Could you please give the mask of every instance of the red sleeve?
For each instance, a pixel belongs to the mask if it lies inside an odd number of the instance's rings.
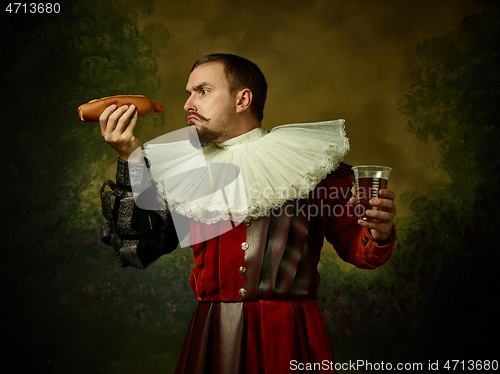
[[[314,191],[313,197],[322,214],[319,220],[319,229],[324,236],[332,245],[342,259],[347,262],[351,263],[357,267],[365,269],[373,269],[381,266],[387,262],[391,256],[396,238],[396,230],[393,226],[392,241],[386,245],[379,246],[370,235],[369,230],[359,225],[353,207],[349,204],[349,200],[353,195],[350,191],[353,183],[351,178],[335,173],[331,173],[318,185]]]
[[[359,268],[366,269],[373,269],[384,265],[391,257],[396,238],[396,233],[395,226],[393,226],[392,241],[385,245],[378,245],[369,233],[368,229],[357,224],[357,219],[347,227],[331,236],[331,239],[326,237],[343,260],[352,264]]]

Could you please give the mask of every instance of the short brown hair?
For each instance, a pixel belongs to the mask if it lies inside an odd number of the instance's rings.
[[[250,106],[251,113],[257,118],[259,122],[263,120],[263,114],[267,93],[267,83],[263,74],[256,64],[242,57],[230,54],[217,53],[205,56],[194,63],[191,72],[197,67],[204,64],[214,62],[221,62],[224,66],[224,71],[229,84],[230,93],[234,94],[240,90],[247,88],[252,92],[253,96],[252,102]]]

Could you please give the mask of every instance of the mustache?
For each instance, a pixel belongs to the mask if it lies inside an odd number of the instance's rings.
[[[192,116],[193,116],[199,119],[199,120],[207,122],[211,120],[201,115],[194,112],[189,112],[187,113],[186,114],[186,120],[187,122],[187,117]]]

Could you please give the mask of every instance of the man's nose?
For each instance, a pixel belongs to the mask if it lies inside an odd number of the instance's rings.
[[[187,112],[191,111],[195,111],[195,107],[194,102],[191,96],[186,100],[186,101],[184,105],[184,110]]]

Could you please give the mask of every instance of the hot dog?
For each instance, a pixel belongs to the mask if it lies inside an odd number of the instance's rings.
[[[134,105],[137,109],[139,118],[145,116],[153,112],[162,112],[163,109],[161,105],[155,104],[147,97],[142,95],[119,95],[117,96],[107,97],[90,101],[88,103],[81,105],[78,109],[79,115],[81,120],[87,122],[98,122],[100,116],[105,109],[114,103],[118,107],[125,105]]]

